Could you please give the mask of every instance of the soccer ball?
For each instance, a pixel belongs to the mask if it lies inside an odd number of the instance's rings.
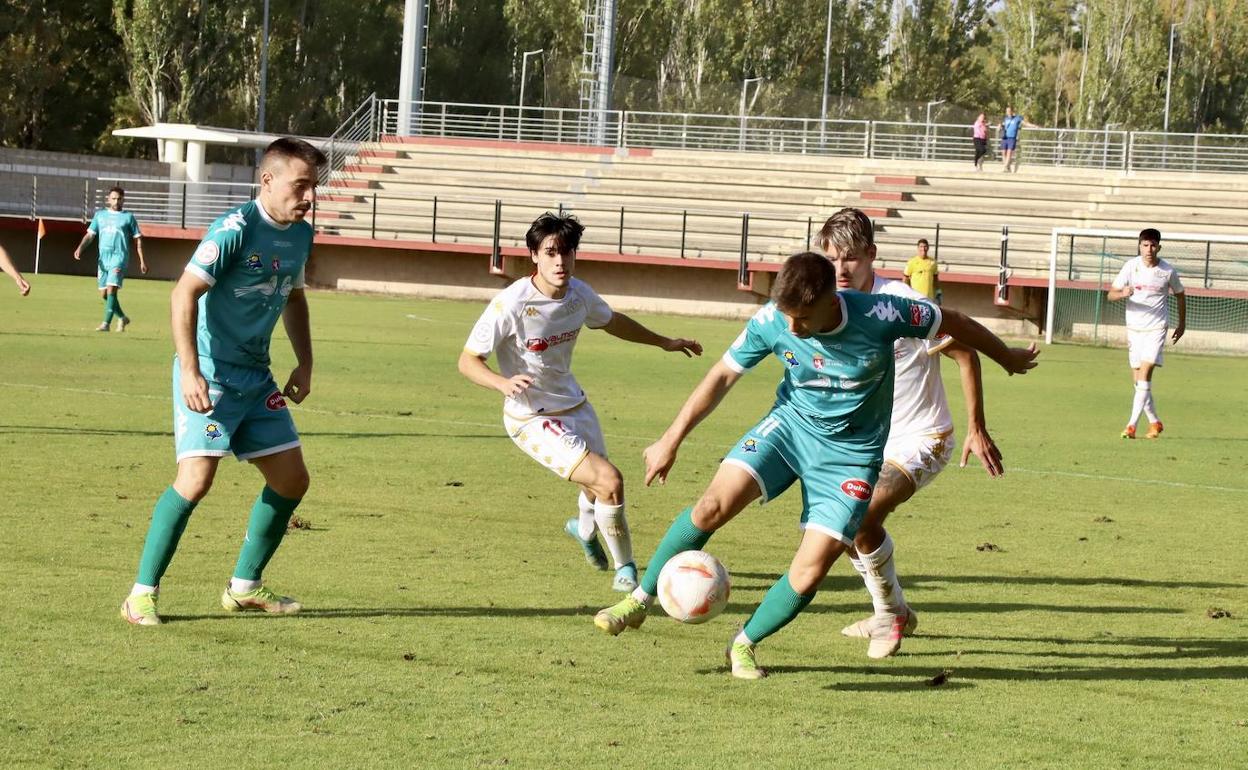
[[[658,578],[658,596],[660,604],[669,616],[680,622],[694,624],[706,622],[720,613],[726,606],[730,591],[730,576],[723,564],[713,556],[703,551],[690,550],[677,554],[664,565]]]

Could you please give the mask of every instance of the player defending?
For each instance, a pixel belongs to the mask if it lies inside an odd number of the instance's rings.
[[[0,245],[0,270],[11,277],[16,284],[19,292],[21,296],[26,296],[30,291],[30,285],[24,278],[15,266],[6,250]]]
[[[1011,373],[1023,373],[1034,366],[1035,349],[1010,348],[976,322],[953,310],[942,312],[931,304],[898,297],[883,298],[851,291],[837,292],[835,267],[822,255],[809,252],[789,257],[774,282],[771,302],[761,308],[723,357],[696,388],[662,437],[645,450],[646,482],[666,480],[682,441],[715,407],[743,374],[774,353],[785,369],[772,410],[726,455],[704,495],[675,519],[648,564],[640,586],[627,598],[595,615],[595,625],[611,635],[640,626],[655,595],[659,572],[668,559],[684,550],[701,549],[715,532],[761,495],[764,502],[776,498],[798,479],[802,480],[801,542],[787,572],[773,585],[727,651],[733,677],[756,680],[766,674],[757,664],[754,646],[792,621],[811,600],[834,560],[853,542],[878,475],[892,407],[894,341],[905,336],[928,339],[945,332],[986,353]],[[871,242],[871,231],[855,233],[853,252],[862,255]]]
[[[1161,237],[1158,229],[1146,228],[1139,233],[1138,256],[1126,262],[1107,293],[1107,299],[1111,301],[1126,299],[1126,324],[1128,337],[1129,365],[1132,369],[1134,396],[1130,420],[1120,436],[1125,439],[1135,439],[1136,424],[1143,411],[1150,425],[1146,437],[1150,439],[1158,438],[1164,429],[1156,410],[1151,388],[1151,380],[1155,367],[1162,367],[1164,347],[1168,328],[1168,294],[1173,293],[1176,299],[1177,323],[1172,336],[1173,343],[1178,343],[1185,331],[1186,309],[1185,291],[1175,267],[1158,257]]]
[[[109,332],[114,315],[119,319],[118,331],[124,331],[131,321],[120,306],[118,294],[121,289],[129,262],[131,242],[139,259],[141,273],[146,274],[148,269],[144,259],[141,234],[138,223],[132,213],[123,210],[125,193],[121,187],[115,186],[108,191],[107,208],[96,211],[82,240],[73,253],[74,260],[80,260],[83,249],[95,238],[99,237],[97,269],[98,288],[105,303],[103,321],[95,331]]]
[[[613,312],[589,285],[573,277],[577,250],[584,228],[572,215],[546,213],[534,220],[525,238],[535,269],[532,275],[515,281],[494,298],[473,329],[458,362],[459,372],[476,384],[504,394],[504,424],[510,437],[526,454],[557,475],[580,486],[579,515],[566,521],[565,531],[580,544],[589,563],[601,571],[609,567],[596,531],[602,531],[615,567],[614,590],[631,591],[637,586],[637,574],[625,512],[622,474],[606,457],[605,444],[596,414],[571,372],[572,353],[582,326],[600,329],[625,341],[650,345],[689,356],[703,353],[697,341],[660,336],[622,313]],[[485,360],[496,351],[500,373],[491,370]]]
[[[313,358],[304,273],[314,233],[304,218],[311,206],[323,153],[301,139],[281,138],[268,145],[259,167],[260,187],[257,199],[227,212],[212,224],[172,292],[172,329],[176,350],[172,374],[177,472],[175,480],[157,501],[141,557],[136,584],[120,609],[122,617],[137,625],[159,625],[156,603],[160,582],[195,506],[210,490],[220,459],[229,453],[255,464],[266,484],[255,502],[237,564],[220,600],[226,611],[255,610],[286,614],[298,612],[302,605],[263,586],[261,575],[283,539],[290,517],[308,489],[309,480],[295,427],[283,396],[302,403],[310,391]],[[280,392],[269,369],[271,334],[281,316],[298,363]]]
[[[940,373],[938,352],[956,360],[969,419],[961,461],[964,467],[971,452],[978,457],[991,477],[1003,474],[1002,456],[986,429],[980,361],[974,350],[946,336],[940,340],[898,339],[894,345],[895,372],[892,416],[881,469],[865,516],[849,551],[850,563],[862,575],[875,610],[872,616],[842,629],[845,636],[869,639],[868,657],[881,658],[897,654],[903,636],[911,634],[917,625],[917,616],[906,603],[896,572],[894,541],[884,528],[885,517],[934,479],[951,459],[956,444],[952,419]],[[836,270],[837,288],[924,301],[924,296],[902,282],[877,276],[872,269],[877,247],[872,243],[859,252],[854,249],[854,234],[873,230],[869,219],[858,209],[846,208],[829,218],[819,233],[819,245]]]

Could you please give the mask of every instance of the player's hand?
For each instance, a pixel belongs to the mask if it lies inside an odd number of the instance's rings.
[[[1121,289],[1120,290],[1123,299],[1131,296],[1134,292],[1133,286],[1128,284]]]
[[[1015,374],[1024,374],[1039,364],[1035,360],[1039,353],[1036,343],[1032,343],[1027,348],[1009,348],[1004,361],[998,362],[1011,376]]]
[[[31,288],[29,283],[23,278],[17,278],[15,281],[21,296],[25,296],[29,294]]]
[[[196,366],[194,371],[189,373],[184,369],[180,378],[183,398],[187,408],[194,412],[207,414],[213,409],[209,393],[208,384]]]
[[[1004,470],[1001,453],[989,434],[981,426],[971,425],[968,429],[961,456],[960,467],[966,467],[969,456],[973,453],[980,460],[990,477],[997,477],[1004,474]]]
[[[677,457],[676,447],[661,439],[643,450],[643,459],[645,467],[644,485],[649,486],[657,478],[661,484],[665,484],[667,476]]]
[[[498,388],[506,397],[513,398],[519,396],[533,384],[533,379],[530,375],[519,374],[511,377],[503,381]]]
[[[292,371],[282,392],[284,396],[296,404],[302,403],[310,393],[311,375],[311,367],[300,365]]]
[[[688,357],[701,356],[703,351],[702,345],[695,340],[691,340],[682,338],[668,338],[666,342],[662,345],[662,349],[669,352],[682,352]]]
[[[80,260],[81,251],[81,247],[79,247],[74,250],[73,255],[73,259],[77,261]]]
[[[1177,343],[1181,339],[1185,332],[1185,324],[1179,324],[1175,329],[1172,335],[1172,344]]]
[[[148,267],[144,261],[140,261],[140,270],[142,274],[148,274]]]

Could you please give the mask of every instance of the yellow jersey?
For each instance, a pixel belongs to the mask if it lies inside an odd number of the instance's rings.
[[[934,300],[936,292],[935,286],[936,282],[936,277],[939,271],[938,263],[934,259],[915,255],[907,263],[904,270],[904,275],[909,278],[909,284],[916,291]]]

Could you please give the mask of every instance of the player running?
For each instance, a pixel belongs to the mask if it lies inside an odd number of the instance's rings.
[[[301,139],[281,138],[268,145],[259,164],[260,188],[257,199],[227,212],[211,225],[172,292],[172,328],[176,351],[172,375],[177,475],[155,505],[132,592],[121,607],[121,616],[132,624],[152,626],[162,623],[156,607],[160,583],[193,510],[210,489],[221,457],[230,454],[255,464],[266,484],[255,502],[237,564],[220,600],[226,611],[256,610],[288,614],[300,611],[301,603],[272,591],[262,583],[262,573],[283,539],[289,520],[310,485],[300,441],[284,397],[300,404],[310,392],[313,357],[304,275],[314,232],[305,220],[325,155]],[[298,363],[280,392],[269,368],[271,334],[280,316]]]
[[[962,466],[973,452],[993,478],[1004,473],[1001,454],[986,429],[980,361],[974,350],[947,336],[932,340],[908,338],[897,339],[893,349],[895,369],[892,416],[881,468],[865,515],[849,551],[850,562],[863,578],[873,603],[874,615],[842,629],[845,636],[869,639],[868,657],[881,658],[897,654],[903,636],[912,633],[917,624],[917,614],[907,605],[895,569],[895,543],[884,527],[885,517],[934,479],[951,459],[955,446],[953,423],[940,373],[938,353],[957,361],[968,417],[966,440],[961,457]],[[872,269],[876,251],[874,243],[856,252],[851,234],[871,230],[870,220],[859,210],[846,207],[829,218],[819,233],[818,244],[835,268],[838,288],[923,301],[927,298],[906,283],[877,276]]]
[[[801,478],[802,484],[801,542],[789,568],[772,587],[726,651],[734,678],[757,679],[766,674],[757,664],[754,646],[792,621],[813,598],[821,581],[839,554],[852,544],[878,475],[892,407],[893,383],[893,343],[903,337],[930,339],[943,331],[986,353],[1011,373],[1023,373],[1034,366],[1035,348],[1009,348],[978,323],[960,313],[901,297],[879,297],[852,291],[837,292],[835,267],[822,255],[808,252],[788,258],[775,280],[771,301],[762,307],[718,363],[714,364],[661,438],[645,450],[646,482],[666,480],[682,440],[711,412],[743,374],[774,353],[785,369],[772,409],[725,457],[705,493],[673,522],[647,566],[638,590],[595,616],[595,625],[612,636],[641,625],[657,589],[657,578],[666,561],[681,551],[702,548],[714,532],[756,499],[772,500]],[[872,242],[870,228],[852,234],[853,251],[861,256]]]
[[[1162,366],[1168,326],[1168,295],[1173,293],[1176,299],[1177,323],[1172,336],[1173,343],[1177,343],[1185,333],[1186,307],[1185,291],[1176,269],[1166,261],[1159,258],[1161,235],[1157,229],[1147,228],[1140,232],[1138,242],[1138,256],[1126,262],[1114,280],[1106,298],[1111,301],[1126,299],[1126,324],[1128,336],[1129,365],[1132,370],[1134,397],[1130,420],[1120,436],[1125,439],[1135,439],[1136,426],[1142,411],[1150,424],[1146,438],[1154,439],[1160,436],[1164,428],[1157,413],[1151,389],[1151,380],[1155,368]]]
[[[572,353],[582,326],[602,330],[625,341],[656,346],[664,350],[700,356],[703,348],[697,341],[660,336],[624,314],[613,311],[589,285],[573,277],[577,251],[584,228],[574,216],[547,212],[535,220],[525,238],[535,269],[532,275],[514,282],[495,297],[476,324],[457,363],[460,373],[476,384],[504,394],[504,427],[517,446],[545,468],[580,486],[579,515],[566,521],[565,531],[580,544],[589,563],[601,571],[609,568],[596,532],[603,533],[615,570],[613,589],[628,592],[637,586],[637,574],[624,507],[623,477],[608,459],[597,415],[571,372]],[[485,364],[489,356],[497,352],[499,374]]]
[[[107,207],[96,211],[79,245],[73,253],[74,260],[80,260],[83,249],[94,239],[98,237],[97,284],[105,305],[103,320],[96,331],[109,332],[114,315],[119,319],[118,331],[125,331],[131,320],[121,308],[118,295],[122,287],[129,262],[131,242],[139,259],[141,273],[146,274],[148,270],[143,254],[141,233],[137,221],[131,212],[123,211],[125,193],[121,187],[115,186],[109,190],[106,201]]]

